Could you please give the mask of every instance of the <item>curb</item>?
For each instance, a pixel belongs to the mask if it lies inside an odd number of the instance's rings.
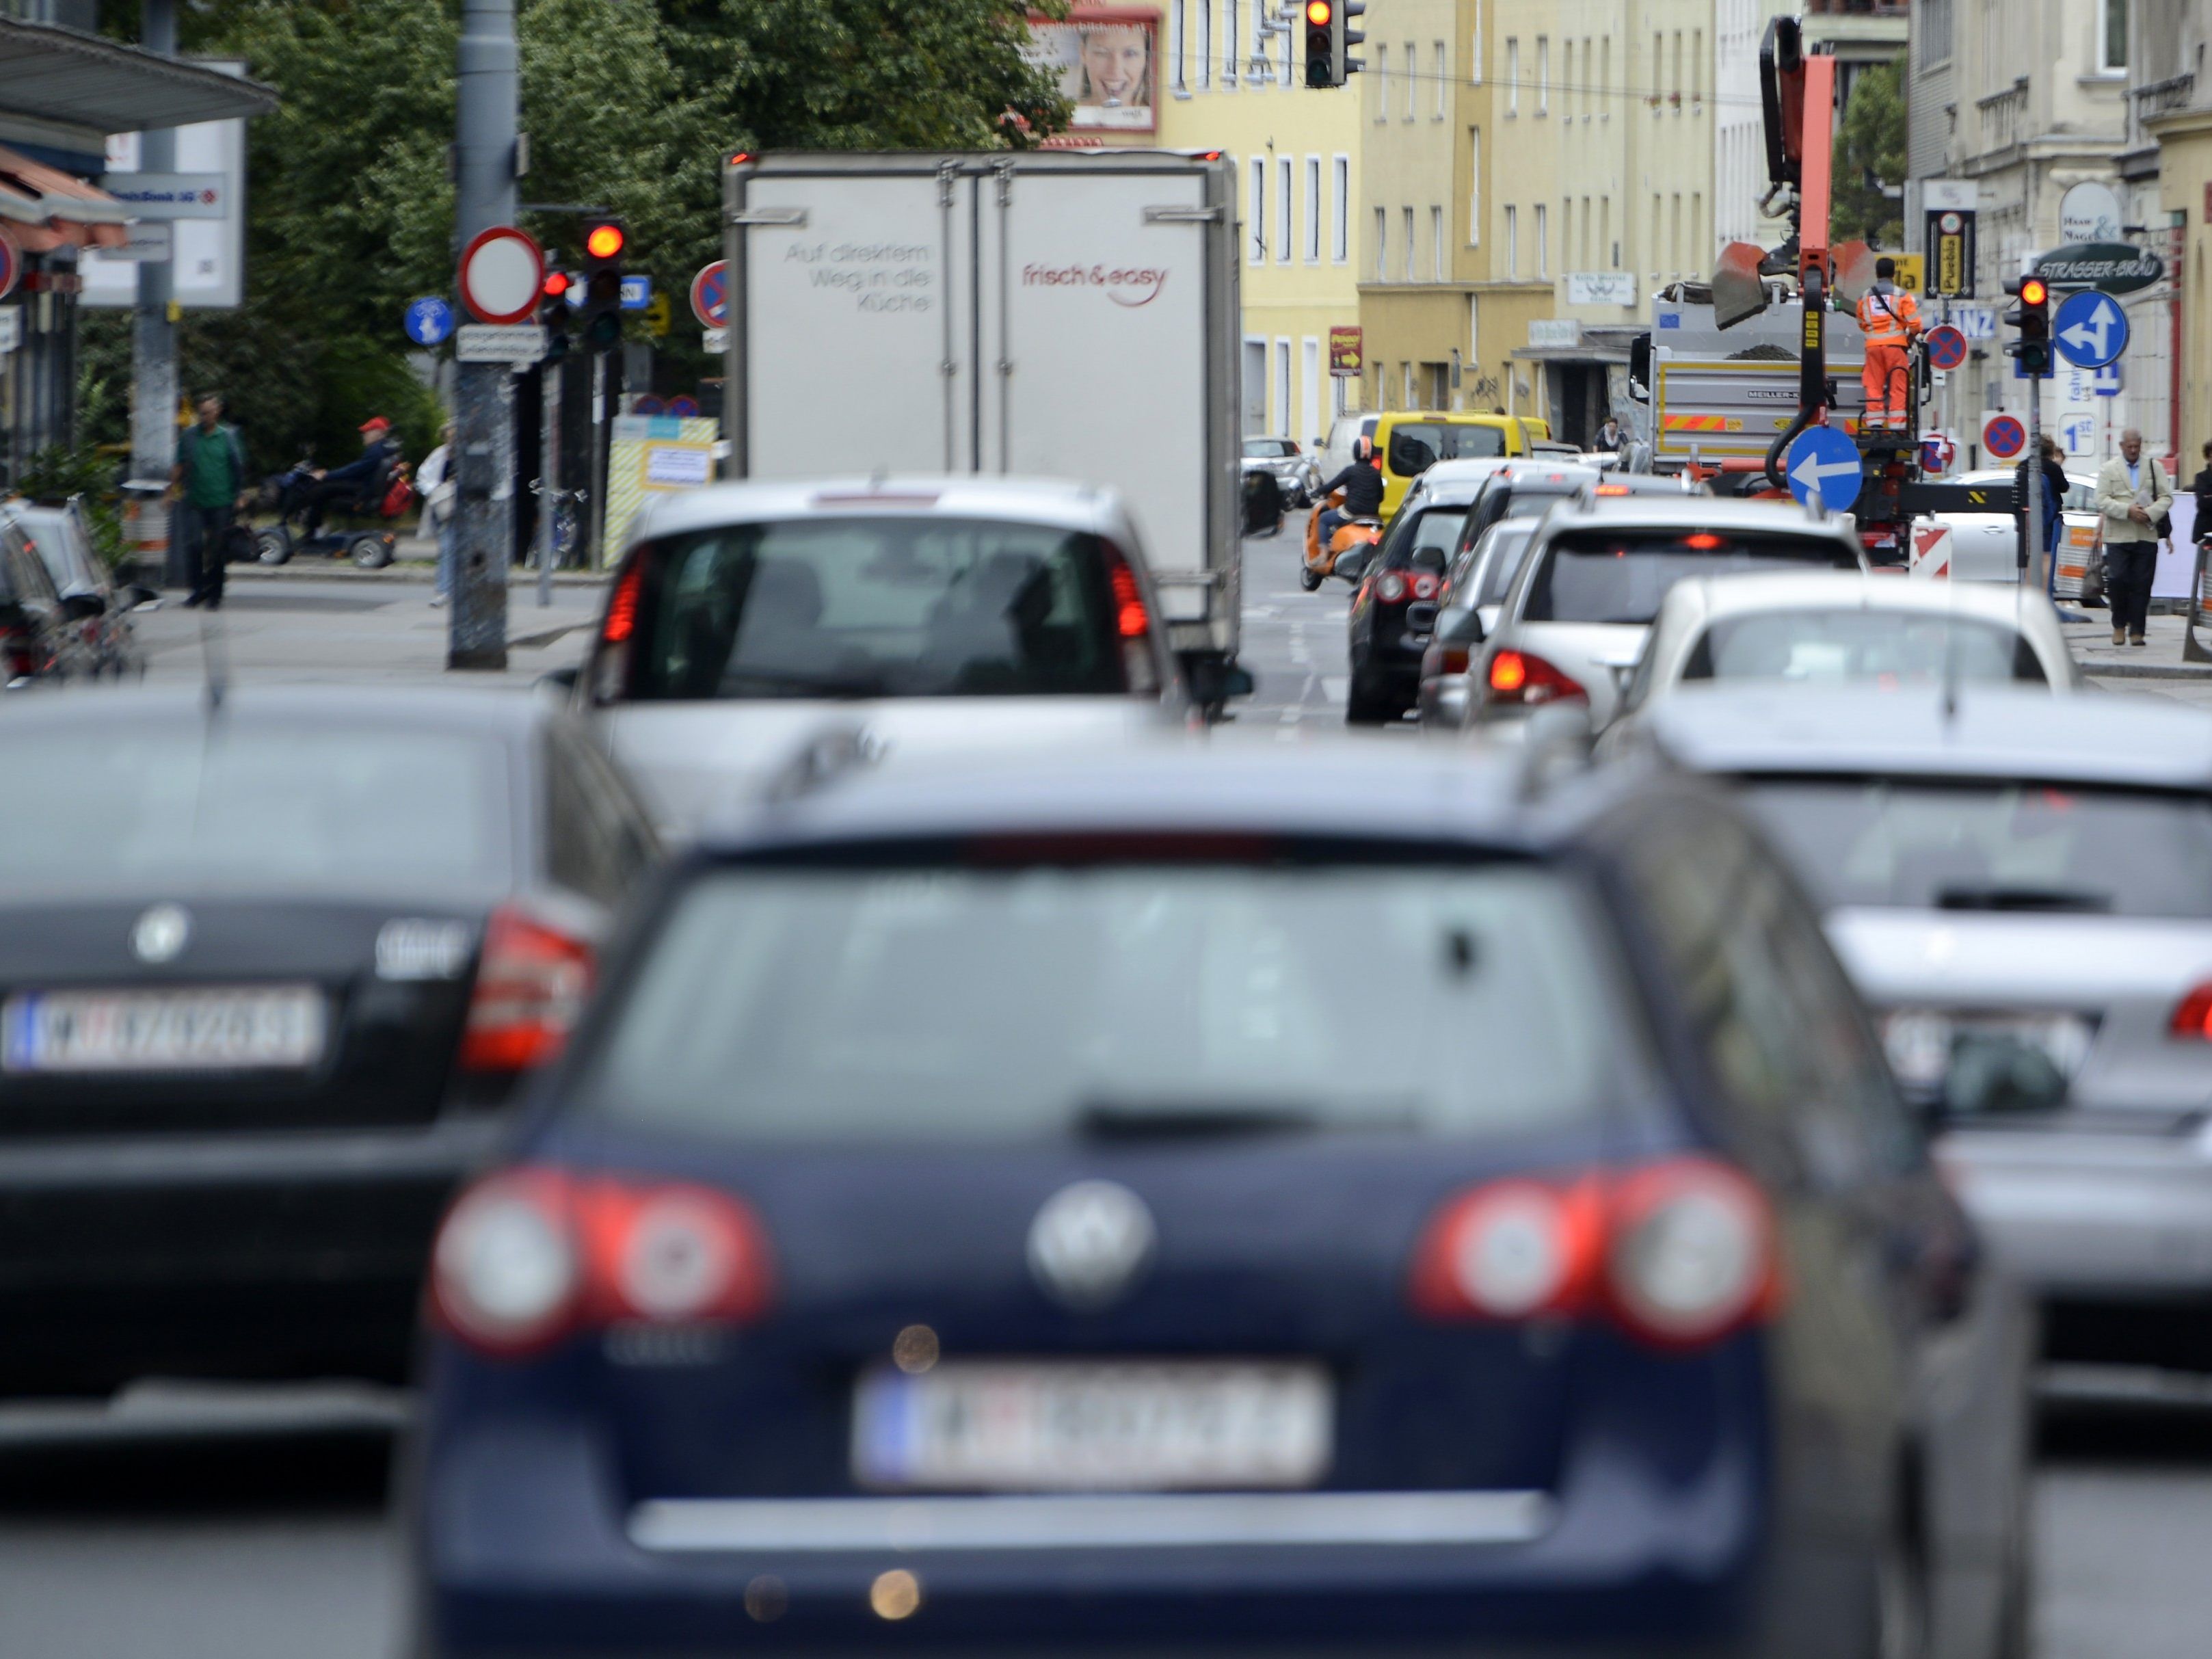
[[[2076,659],[2077,671],[2086,678],[2094,678],[2200,681],[2212,683],[2212,665],[2193,665],[2125,662],[2107,664]]]
[[[366,569],[340,562],[295,562],[281,566],[233,564],[226,574],[226,582],[313,580],[377,583],[426,582],[434,579],[435,562],[400,560],[381,569]],[[609,577],[605,573],[556,571],[552,579],[555,587],[604,587]],[[535,571],[519,569],[511,572],[508,585],[510,592],[535,587],[538,579]]]

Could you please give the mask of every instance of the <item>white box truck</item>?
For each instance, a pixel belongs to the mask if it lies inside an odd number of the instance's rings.
[[[724,418],[730,477],[782,481],[858,472],[999,474],[1072,479],[1117,491],[1134,520],[1177,653],[1207,670],[1234,661],[1240,620],[1239,301],[1234,172],[1219,155],[1152,151],[963,153],[774,153],[732,158],[725,181],[729,310]]]

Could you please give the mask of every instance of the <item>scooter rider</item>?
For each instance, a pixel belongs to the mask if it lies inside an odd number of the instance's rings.
[[[1321,487],[1320,496],[1324,499],[1341,488],[1344,497],[1340,508],[1323,508],[1319,516],[1319,544],[1324,550],[1329,549],[1335,531],[1348,519],[1379,517],[1387,483],[1369,437],[1362,436],[1357,440],[1353,462]]]

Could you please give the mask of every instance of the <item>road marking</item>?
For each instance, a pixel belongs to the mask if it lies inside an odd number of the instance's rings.
[[[1331,703],[1342,703],[1348,699],[1349,677],[1323,677],[1321,684],[1325,699]]]

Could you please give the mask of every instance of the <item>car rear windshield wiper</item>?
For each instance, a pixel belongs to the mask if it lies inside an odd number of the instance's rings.
[[[1939,890],[1936,900],[1938,908],[1948,910],[2009,911],[2069,913],[2099,913],[2110,911],[2112,903],[2109,895],[2076,890],[1994,884],[1946,886]]]
[[[1321,1126],[1316,1115],[1306,1110],[1231,1105],[1178,1104],[1139,1105],[1114,1103],[1091,1103],[1078,1110],[1074,1127],[1078,1136],[1085,1139],[1110,1141],[1194,1139],[1251,1137],[1310,1133]]]

